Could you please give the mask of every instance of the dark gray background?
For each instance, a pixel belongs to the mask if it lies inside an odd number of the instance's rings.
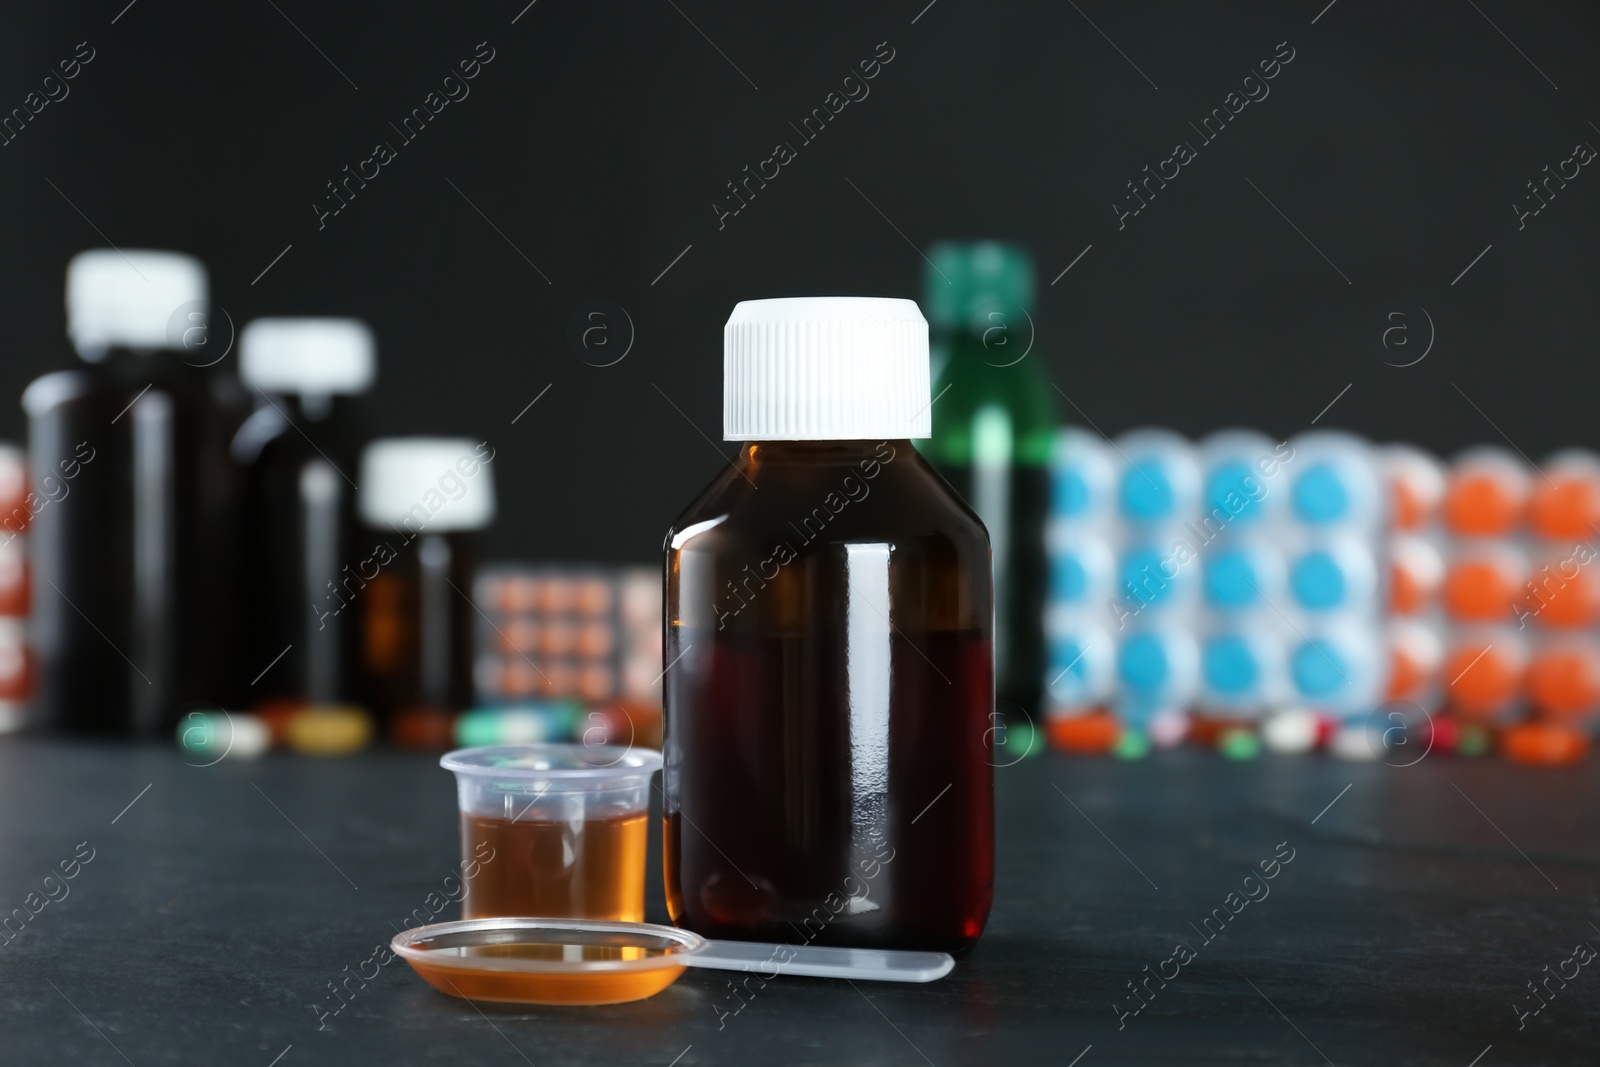
[[[754,5],[687,0],[634,3],[352,3],[114,1],[10,7],[0,18],[0,111],[9,111],[84,39],[98,55],[0,156],[0,314],[7,326],[0,395],[15,397],[32,376],[68,362],[59,304],[66,257],[100,242],[191,250],[211,265],[216,297],[237,324],[259,314],[354,313],[375,324],[382,361],[370,419],[380,433],[446,432],[488,437],[499,447],[503,517],[490,542],[497,556],[650,559],[673,515],[718,467],[721,323],[739,298],[822,293],[920,295],[921,248],[943,236],[1017,239],[1035,252],[1041,284],[1035,357],[1105,433],[1154,422],[1195,434],[1233,423],[1297,432],[1353,382],[1320,423],[1451,451],[1504,433],[1535,460],[1563,444],[1594,443],[1596,223],[1600,194],[1588,169],[1520,232],[1513,207],[1529,180],[1599,136],[1593,5],[1479,2],[1109,3],[1054,4],[958,0]],[[353,166],[481,40],[497,55],[455,103],[319,233],[311,204],[346,163]],[[755,165],[882,40],[896,59],[744,212],[719,232],[711,203],[745,164]],[[1284,40],[1297,57],[1149,207],[1119,232],[1112,205],[1145,164],[1154,165]],[[583,364],[566,341],[573,312],[596,298],[625,307],[638,336],[626,360],[605,369]],[[1373,321],[1421,306],[1435,323],[1436,345],[1416,367],[1386,367]],[[0,404],[0,437],[23,435],[15,401]]]

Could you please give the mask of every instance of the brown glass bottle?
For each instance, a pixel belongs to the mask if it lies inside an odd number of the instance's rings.
[[[375,549],[370,566],[378,573],[359,591],[363,602],[363,661],[370,705],[384,724],[407,712],[455,713],[469,706],[472,693],[472,640],[473,608],[463,593],[470,590],[476,567],[476,537],[467,531],[422,534],[408,542],[401,536],[372,535],[384,548],[397,547],[387,564],[379,564],[383,551]]]
[[[359,703],[359,614],[342,611],[333,591],[368,546],[356,535],[354,491],[347,479],[358,469],[359,437],[346,421],[347,398],[333,400],[334,419],[309,417],[297,397],[281,397],[261,403],[233,440],[232,453],[244,472],[242,587],[248,592],[240,612],[243,661],[262,665],[251,694],[256,705],[279,701],[325,705]]]
[[[666,561],[665,873],[669,912],[678,924],[712,937],[963,951],[975,944],[991,907],[993,864],[991,729],[994,701],[989,543],[983,525],[904,439],[878,442],[836,440],[750,443],[683,515],[668,535]]]
[[[257,407],[232,440],[231,452],[243,475],[240,634],[243,662],[259,664],[251,687],[253,704],[357,705],[362,699],[360,661],[360,611],[344,611],[341,596],[359,591],[358,565],[373,546],[366,536],[358,536],[355,491],[364,436],[356,394],[368,390],[375,373],[375,346],[368,327],[356,320],[325,318],[262,318],[247,324],[240,335],[240,378],[255,396]]]
[[[242,686],[232,657],[233,555],[236,549],[237,475],[226,446],[237,425],[215,358],[205,353],[205,276],[197,261],[174,253],[108,249],[79,254],[69,269],[69,327],[82,365],[38,378],[24,392],[33,488],[42,501],[32,521],[34,638],[39,664],[37,702],[40,724],[50,732],[153,735],[168,732],[186,707],[225,707]]]
[[[358,534],[358,545],[371,547],[354,566],[347,566],[325,603],[336,611],[359,610],[363,621],[362,658],[370,707],[392,729],[402,717],[447,715],[465,709],[472,696],[472,627],[477,615],[469,597],[476,568],[478,533],[492,522],[495,510],[491,446],[463,439],[393,438],[372,442],[363,453],[358,510],[368,529]]]

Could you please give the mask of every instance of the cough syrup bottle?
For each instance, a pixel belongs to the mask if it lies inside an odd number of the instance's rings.
[[[345,576],[356,571],[367,546],[358,539],[355,497],[363,437],[354,397],[369,390],[375,376],[375,345],[370,329],[358,320],[335,318],[263,318],[246,325],[239,338],[240,376],[258,405],[233,438],[232,453],[245,478],[240,615],[243,665],[252,670],[252,703],[350,704],[360,700],[358,611],[342,611],[336,595]]]
[[[927,323],[910,300],[839,297],[747,301],[737,305],[724,331],[724,439],[740,442],[739,452],[673,525],[665,545],[665,893],[673,922],[710,937],[964,952],[976,943],[990,910],[993,878],[993,599],[989,541],[980,519],[909,443],[929,433]]]
[[[222,380],[214,366],[222,358],[208,334],[207,275],[199,261],[179,253],[106,249],[80,253],[69,264],[66,291],[69,333],[82,365],[35,379],[22,395],[29,422],[30,482],[38,504],[31,525],[33,625],[38,659],[38,714],[44,729],[59,732],[151,735],[168,731],[185,708],[221,706],[243,687],[231,655],[237,480],[227,449],[237,416],[220,397]]]
[[[494,450],[486,443],[463,439],[412,437],[374,440],[365,450],[361,466],[359,512],[366,526],[355,566],[346,571],[328,605],[343,613],[357,611],[363,616],[362,660],[371,707],[393,729],[402,717],[449,715],[461,711],[471,702],[474,606],[470,600],[477,561],[479,533],[492,522],[497,507],[492,468]]]
[[[1051,503],[1050,464],[1058,425],[1053,388],[1033,347],[1034,278],[1031,260],[1023,248],[992,242],[964,243],[942,242],[929,249],[930,268],[925,275],[925,303],[939,342],[941,369],[933,388],[932,441],[922,443],[925,454],[982,519],[992,540],[996,597],[996,660],[1002,713],[1032,715],[1039,705],[1045,678],[1044,620],[1049,574],[1045,537]]]

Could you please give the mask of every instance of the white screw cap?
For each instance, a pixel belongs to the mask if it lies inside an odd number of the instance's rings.
[[[363,452],[358,499],[361,518],[374,528],[393,527],[409,535],[483,529],[491,523],[497,510],[491,462],[495,452],[486,444],[466,439],[411,437],[374,440]]]
[[[303,395],[359,394],[370,388],[375,376],[375,344],[371,330],[361,321],[348,318],[260,318],[247,323],[240,335],[240,375],[245,383],[267,392]]]
[[[205,268],[196,258],[175,252],[140,250],[94,249],[77,254],[67,265],[66,300],[69,336],[84,358],[96,360],[107,347],[120,346],[139,349],[183,348],[185,332],[192,325],[204,326],[208,288]],[[186,314],[173,318],[187,306],[202,318],[190,321]]]
[[[810,297],[744,301],[737,304],[724,329],[724,440],[847,440],[925,438],[931,436],[928,325],[914,301],[904,299],[857,297]]]

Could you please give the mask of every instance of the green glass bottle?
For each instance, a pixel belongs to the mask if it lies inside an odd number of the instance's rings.
[[[997,694],[1002,711],[1010,705],[1032,715],[1038,708],[1044,681],[1043,615],[1048,583],[1045,530],[1049,512],[1049,458],[1058,423],[1053,387],[1033,341],[1034,276],[1030,256],[1020,247],[992,242],[939,242],[929,250],[930,269],[926,272],[923,309],[930,325],[935,375],[931,441],[918,442],[928,459],[976,511],[988,529],[993,549]]]

